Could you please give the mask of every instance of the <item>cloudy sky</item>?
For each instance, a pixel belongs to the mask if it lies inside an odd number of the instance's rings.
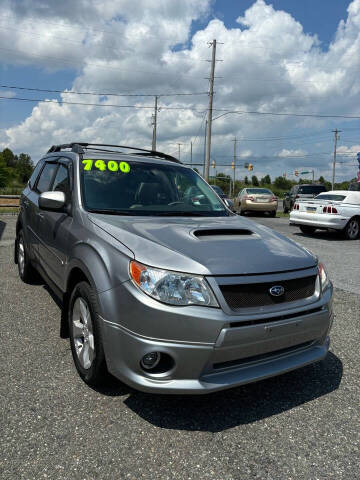
[[[190,162],[190,142],[193,142],[193,163],[203,163],[205,121],[207,113],[211,47],[207,44],[214,39],[218,41],[213,118],[220,117],[213,122],[212,155],[218,171],[230,172],[234,145],[233,138],[237,138],[238,178],[247,174],[241,166],[244,162],[253,162],[255,175],[275,175],[314,168],[316,177],[323,175],[330,180],[335,127],[342,130],[338,144],[337,180],[355,177],[357,169],[355,152],[360,151],[360,0],[275,0],[271,1],[259,0],[76,0],[2,0],[0,18],[0,148],[9,147],[15,152],[28,151],[36,162],[51,144],[79,141],[114,143],[151,147],[154,95],[159,95],[158,132],[158,149],[177,156],[180,142],[181,161]]]

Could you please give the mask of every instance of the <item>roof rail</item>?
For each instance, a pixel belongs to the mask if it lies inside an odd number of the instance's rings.
[[[132,155],[138,155],[142,154],[148,156],[152,156],[160,158],[181,164],[180,160],[170,155],[158,151],[145,149],[123,145],[105,144],[91,143],[77,142],[72,143],[51,146],[47,153],[58,152],[67,149],[71,149],[71,151],[80,154],[84,154],[86,149],[93,147],[91,146],[100,147],[111,147],[124,148],[135,151]],[[118,152],[114,151],[114,153],[125,153],[123,152]]]

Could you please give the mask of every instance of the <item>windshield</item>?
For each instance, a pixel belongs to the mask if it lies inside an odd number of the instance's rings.
[[[272,193],[271,191],[267,189],[257,188],[248,188],[246,190],[248,194],[263,194],[272,195]]]
[[[80,164],[80,168],[83,202],[86,209],[93,212],[127,215],[209,216],[229,216],[228,212],[213,190],[206,184],[204,180],[191,169],[176,165],[152,163],[137,161],[96,160],[84,159]]]
[[[326,187],[322,185],[306,185],[304,186],[300,186],[298,192],[300,194],[318,194],[318,193],[326,191]]]

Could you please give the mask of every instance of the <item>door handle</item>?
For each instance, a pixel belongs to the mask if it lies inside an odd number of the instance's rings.
[[[37,216],[39,216],[42,220],[44,218],[44,214],[39,212],[38,214],[37,212]]]

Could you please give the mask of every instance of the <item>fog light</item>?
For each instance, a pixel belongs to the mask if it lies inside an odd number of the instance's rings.
[[[144,369],[149,370],[150,370],[156,367],[160,361],[162,355],[158,352],[151,352],[146,354],[145,354],[141,360],[141,365]]]

